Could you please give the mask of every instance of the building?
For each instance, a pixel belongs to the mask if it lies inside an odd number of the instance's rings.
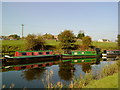
[[[98,42],[110,42],[110,40],[106,39],[99,39]]]

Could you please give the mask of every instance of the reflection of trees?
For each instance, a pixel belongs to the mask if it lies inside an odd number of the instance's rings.
[[[58,72],[61,79],[66,80],[71,80],[73,76],[73,71],[75,70],[74,65],[69,62],[63,62],[59,64],[60,70],[59,68],[59,72]]]
[[[86,73],[87,71],[89,73],[91,70],[91,64],[87,64],[89,63],[85,64],[82,64],[82,71]]]
[[[32,68],[34,69],[29,69],[25,71],[23,71],[23,78],[24,78],[29,81],[36,79],[40,79],[40,78],[43,74],[43,73],[45,70],[45,68]]]

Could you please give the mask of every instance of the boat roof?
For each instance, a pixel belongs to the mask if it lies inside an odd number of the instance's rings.
[[[85,51],[96,51],[94,50],[75,50],[71,52],[82,51],[82,52]]]
[[[105,50],[108,51],[120,51],[120,50]]]
[[[40,50],[38,51],[15,51],[18,52],[49,52],[54,50]]]

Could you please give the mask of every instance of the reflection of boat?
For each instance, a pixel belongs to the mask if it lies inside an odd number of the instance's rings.
[[[100,51],[101,50],[97,51],[98,50],[94,51],[96,50],[93,50],[89,51],[71,51],[71,53],[69,54],[63,54],[62,57],[64,59],[68,59],[73,58],[73,59],[86,58],[91,58],[100,57],[101,56]]]
[[[43,67],[50,66],[59,62],[55,62],[51,61],[52,62],[48,62],[34,63],[23,64],[19,65],[20,64],[16,65],[9,65],[9,66],[4,64],[2,68],[2,71],[17,70],[29,69]]]
[[[47,51],[19,51],[15,52],[15,56],[13,57],[6,56],[6,57],[5,61],[10,62],[32,62],[30,61],[34,62],[43,61],[41,62],[45,61],[56,60],[60,58],[60,55],[53,54],[53,51],[49,50],[45,50]],[[34,61],[30,59],[33,59],[34,57]]]
[[[67,59],[67,60],[62,60],[62,62],[71,62],[72,64],[76,64],[76,63],[97,63],[100,62],[100,59],[99,58],[97,59],[97,58],[83,58],[83,59]],[[99,60],[98,60],[99,59]]]
[[[104,58],[109,57],[114,57],[112,58],[119,56],[120,56],[120,50],[104,50],[102,54],[103,59]]]
[[[96,63],[96,58],[87,58],[85,59],[73,59],[72,62],[73,64],[80,63]]]

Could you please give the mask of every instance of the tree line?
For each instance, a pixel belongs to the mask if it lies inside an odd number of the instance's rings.
[[[58,34],[58,38],[57,39],[59,40],[55,40],[60,42],[59,44],[59,48],[65,52],[63,53],[69,53],[69,51],[74,50],[83,50],[94,49],[94,46],[92,44],[92,38],[90,36],[86,36],[84,32],[85,31],[79,31],[78,35],[76,37],[75,34],[72,32],[74,31],[68,30],[64,30],[64,31]],[[55,45],[55,47],[51,45],[50,47],[50,45],[46,45],[47,41],[46,43],[46,38],[47,40],[52,39],[56,39],[54,36],[54,35],[46,33],[47,34],[41,35],[29,34],[25,37],[24,38],[23,40],[25,41],[24,50],[47,50],[52,48],[53,49],[57,47]],[[120,48],[120,35],[118,35],[118,41],[117,39],[118,45],[119,50]],[[18,38],[20,36],[16,35],[10,35],[10,37]],[[81,42],[76,44],[76,43],[79,39]]]
[[[8,36],[1,36],[0,38],[4,39],[5,40],[18,40],[22,39],[19,35],[15,34],[12,34]],[[47,40],[52,39],[56,39],[55,35],[53,35],[49,33],[45,33],[45,34],[40,36],[43,36],[41,37]],[[75,38],[79,39],[83,39],[81,38],[85,36],[84,31],[80,30],[78,34]],[[23,39],[25,38],[27,37],[23,37]]]
[[[64,53],[69,53],[70,50],[75,50],[76,48],[76,44],[75,44],[78,38],[79,39],[82,41],[82,44],[80,48],[86,50],[84,49],[89,49],[89,46],[91,46],[92,40],[90,36],[85,36],[84,32],[82,32],[80,31],[77,36],[77,38],[74,34],[73,31],[69,30],[65,30],[59,34],[58,37],[59,42],[60,42],[59,46],[63,51],[64,49]],[[26,50],[44,50],[45,48],[45,42],[46,44],[45,40],[46,38],[49,39],[53,38],[50,34],[46,34],[42,36],[40,35],[29,34],[25,39],[26,40],[26,44],[25,47],[26,45]]]

